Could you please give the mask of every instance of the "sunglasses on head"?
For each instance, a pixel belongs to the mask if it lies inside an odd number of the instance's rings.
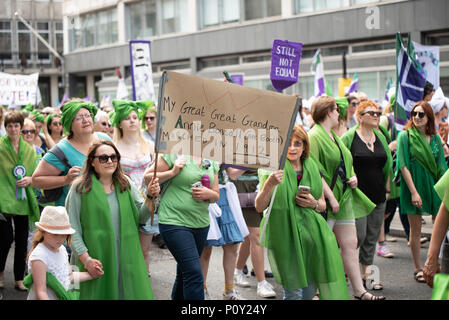
[[[30,130],[22,130],[21,133],[25,135],[28,134],[35,134],[36,130],[32,129]]]
[[[368,114],[373,117],[375,116],[380,117],[381,113],[382,112],[376,111],[367,111],[361,114],[362,115]]]
[[[108,162],[110,158],[111,162],[117,162],[119,160],[119,156],[115,155],[117,154],[113,154],[111,155],[102,155],[92,157],[94,158],[98,158],[99,162],[103,164]]]
[[[425,112],[420,112],[412,111],[411,114],[412,117],[416,117],[418,114],[418,116],[420,119],[424,118],[425,114]]]
[[[150,116],[148,117],[146,116],[144,117],[145,121],[151,120],[152,122],[155,118],[155,116]]]

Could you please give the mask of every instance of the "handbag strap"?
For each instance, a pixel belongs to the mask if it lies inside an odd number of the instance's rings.
[[[67,158],[65,154],[61,148],[57,145],[56,145],[49,150],[47,152],[51,153],[55,156],[69,169],[72,167],[69,163]]]

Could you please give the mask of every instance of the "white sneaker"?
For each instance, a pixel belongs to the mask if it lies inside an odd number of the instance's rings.
[[[238,273],[238,272],[234,274],[234,283],[239,286],[242,287],[250,287],[250,284],[246,278],[246,276],[242,273]]]
[[[274,291],[272,286],[265,280],[258,284],[257,291],[257,295],[264,298],[274,298],[276,295],[275,291]]]
[[[234,290],[228,293],[223,293],[223,300],[247,300],[243,298],[242,298],[238,292],[234,289]]]

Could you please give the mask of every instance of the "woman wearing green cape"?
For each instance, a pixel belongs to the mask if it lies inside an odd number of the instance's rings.
[[[441,178],[447,169],[440,137],[436,133],[433,110],[429,104],[423,100],[414,105],[411,111],[411,117],[404,129],[398,136],[397,149],[397,161],[396,174],[401,174],[400,197],[400,202],[401,214],[408,215],[410,226],[410,247],[414,264],[414,277],[417,282],[425,283],[421,266],[420,255],[420,243],[422,222],[421,215],[430,215],[434,216],[437,214],[441,204],[441,200],[435,191],[434,186],[437,181]]]
[[[432,300],[449,300],[449,274],[440,273],[441,269],[439,262],[440,246],[448,246],[448,238],[446,237],[449,226],[449,171],[446,171],[442,178],[438,181],[434,188],[442,202],[433,227],[432,236],[425,264],[423,270],[423,275],[428,285],[433,288]]]
[[[23,115],[15,111],[9,111],[5,118],[5,126],[7,134],[0,138],[0,176],[2,180],[0,184],[0,288],[4,287],[4,274],[5,266],[9,250],[13,241],[15,242],[14,265],[15,288],[19,290],[25,291],[26,289],[23,284],[25,268],[25,259],[27,251],[27,241],[30,222],[37,222],[39,219],[39,210],[37,204],[35,192],[31,185],[31,176],[36,168],[37,162],[37,156],[35,151],[21,136],[21,132],[24,122]]]
[[[73,252],[72,259],[76,261],[80,271],[87,271],[95,278],[104,271],[104,275],[98,279],[80,284],[80,300],[149,300],[154,298],[139,240],[139,224],[144,224],[149,217],[149,212],[140,193],[128,177],[124,175],[120,165],[120,153],[112,142],[104,140],[90,147],[81,176],[73,183],[66,200],[66,206],[72,227],[77,231],[73,237],[72,248]],[[159,185],[157,181],[149,183],[148,192],[152,197],[160,192]]]
[[[261,223],[261,229],[266,231],[262,234],[261,244],[268,249],[268,256],[273,273],[277,282],[284,286],[284,300],[297,299],[311,300],[318,288],[321,300],[345,300],[349,299],[342,262],[335,237],[325,220],[319,213],[326,208],[320,174],[317,163],[309,156],[309,143],[306,132],[301,126],[295,125],[288,150],[287,159],[284,170],[273,172],[259,169],[260,190],[255,201],[256,211],[261,212],[268,207],[274,189],[277,185],[273,203],[270,213],[264,217]],[[309,187],[309,191],[299,192],[298,185]]]
[[[369,215],[356,220],[356,225],[359,250],[359,260],[362,265],[362,272],[364,283],[368,280],[367,268],[372,265],[376,249],[376,245],[383,226],[386,200],[390,193],[390,177],[392,174],[392,156],[386,139],[382,132],[378,129],[381,112],[378,106],[373,101],[369,100],[361,103],[357,108],[355,114],[358,124],[354,127],[348,130],[341,138],[352,154],[354,170],[358,178],[358,186],[372,202],[376,204],[375,208]],[[379,283],[375,283],[373,279],[370,280],[374,290],[380,290],[384,287]]]
[[[337,135],[333,132],[333,128],[338,125],[339,111],[334,98],[322,95],[313,102],[311,110],[315,126],[308,132],[310,143],[311,155],[318,165],[323,175],[323,186],[325,197],[329,202],[327,209],[328,223],[335,235],[340,248],[345,271],[348,276],[353,288],[355,298],[362,300],[381,300],[386,298],[380,296],[375,296],[367,292],[364,288],[360,271],[357,250],[357,239],[355,219],[366,216],[376,207],[363,192],[357,188],[357,178],[354,172],[351,153]]]

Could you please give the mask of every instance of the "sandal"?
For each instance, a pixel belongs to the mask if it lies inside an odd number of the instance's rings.
[[[424,270],[420,269],[414,272],[414,278],[417,282],[422,283],[426,283],[425,279],[423,275],[423,271]]]
[[[386,300],[387,299],[383,296],[376,296],[371,294],[371,298],[364,298],[366,294],[370,294],[366,291],[364,293],[359,296],[355,296],[353,297],[357,300],[374,300],[378,301],[382,300]]]
[[[383,285],[379,283],[374,283],[376,282],[372,279],[362,279],[364,288],[368,290],[375,290],[375,291],[379,290],[383,290]],[[367,281],[370,285],[368,289]]]

